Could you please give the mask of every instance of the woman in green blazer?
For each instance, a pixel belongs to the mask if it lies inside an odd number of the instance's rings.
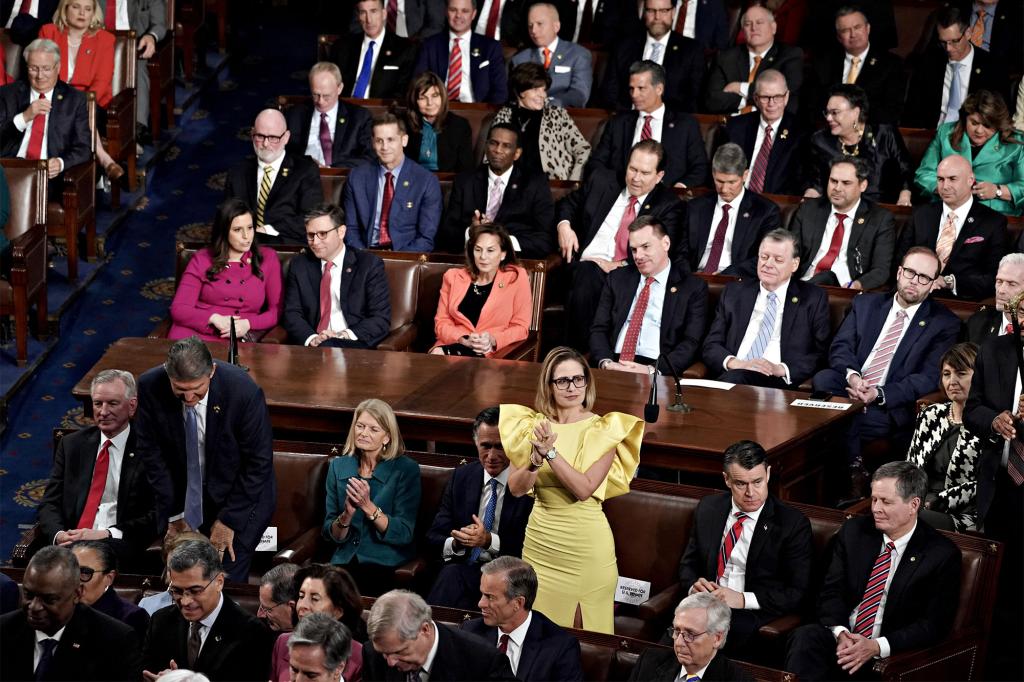
[[[1014,130],[1007,107],[1001,96],[986,90],[980,90],[968,97],[961,107],[959,121],[938,126],[935,137],[929,146],[915,175],[915,186],[928,197],[936,199],[936,169],[941,160],[950,155],[959,154],[971,162],[975,178],[974,197],[987,206],[1006,215],[1017,216],[1024,212],[1024,135]]]
[[[378,399],[368,399],[357,405],[342,455],[331,462],[326,483],[326,517],[322,528],[324,537],[336,547],[330,563],[343,566],[355,579],[363,594],[379,595],[393,586],[395,569],[413,558],[415,553],[414,531],[421,498],[420,466],[404,454],[404,445],[394,413],[388,404]]]

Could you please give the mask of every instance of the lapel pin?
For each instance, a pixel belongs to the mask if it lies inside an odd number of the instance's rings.
[[[974,222],[974,218],[972,217],[968,217],[967,221],[968,223],[972,223]]]
[[[219,405],[215,405],[211,407],[213,408],[214,413],[219,415],[221,411],[221,409]]]
[[[344,124],[346,120],[344,117],[340,117],[342,118],[339,118],[339,124]]]
[[[674,128],[674,122],[669,122],[668,125],[669,128]]]
[[[865,220],[862,216],[861,218],[858,218],[857,223],[860,224],[864,224]]]
[[[918,324],[922,328],[926,326],[926,322],[924,320],[920,320]]]
[[[868,65],[873,66],[876,64],[876,58],[871,58]]]
[[[74,642],[73,644],[72,642],[72,648],[77,649],[81,648],[80,647],[80,645],[78,642]]]
[[[480,56],[480,52],[478,48],[474,48],[471,52],[471,56],[474,57],[478,57]]]
[[[408,209],[412,209],[413,207],[413,202],[409,201],[410,202],[406,202],[406,208]]]
[[[788,129],[784,129],[780,137],[782,139],[787,139],[789,133]]]
[[[672,48],[673,51],[677,51],[678,49],[678,45],[673,45]]]
[[[350,267],[346,269],[346,272],[350,273],[352,272],[352,268]]]
[[[915,562],[916,560],[916,556],[911,556],[910,559],[911,562]]]
[[[976,74],[980,74],[981,73],[981,69],[980,68],[976,68],[975,71]]]
[[[62,100],[63,99],[63,95],[62,94],[58,94],[57,97],[58,100]]]
[[[287,178],[289,173],[289,169],[287,168],[281,168],[281,173],[283,177]]]
[[[392,54],[393,53],[389,50],[388,50],[386,51],[385,52],[385,56],[390,57]]]
[[[674,286],[670,288],[670,292],[672,293],[676,293],[677,291],[677,287]]]
[[[511,186],[512,189],[517,189],[517,184],[515,183],[514,182]]]
[[[762,526],[763,530],[767,531],[768,530],[768,526],[769,525],[765,524]]]
[[[649,205],[651,204],[645,204],[643,208],[645,209],[643,210],[649,210],[651,206]]]
[[[791,302],[795,304],[798,303],[799,299],[796,295],[791,298]]]
[[[86,50],[86,54],[89,55],[93,54],[93,50],[91,48]]]
[[[408,180],[404,180],[402,184],[403,184],[403,187],[408,187],[409,185],[409,184]]]
[[[216,635],[214,638],[215,642],[221,642],[222,638],[222,636],[220,635]]]
[[[742,216],[744,218],[749,218],[750,216],[749,212],[745,212]]]
[[[499,289],[504,288],[504,283],[500,281],[498,285]]]
[[[563,58],[564,57],[560,54],[557,54],[556,57],[560,62]]]
[[[129,458],[134,458],[134,452],[129,452],[128,455]]]

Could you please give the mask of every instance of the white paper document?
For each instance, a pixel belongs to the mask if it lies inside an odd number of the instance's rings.
[[[791,404],[791,406],[802,407],[807,407],[840,411],[846,411],[851,405],[851,403],[835,403],[826,401],[806,399],[795,399]]]

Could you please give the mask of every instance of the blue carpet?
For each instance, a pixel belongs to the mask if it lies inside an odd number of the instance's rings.
[[[60,337],[49,342],[53,348],[8,403],[7,426],[0,438],[0,562],[5,562],[23,527],[31,524],[48,475],[52,456],[52,430],[62,426],[84,426],[81,407],[72,398],[69,391],[115,340],[125,336],[145,336],[165,315],[173,291],[174,245],[176,234],[201,234],[211,219],[215,205],[221,200],[226,170],[253,151],[246,132],[259,110],[271,104],[277,95],[306,93],[305,78],[315,43],[315,31],[299,27],[285,16],[272,17],[276,40],[266,41],[262,25],[232,25],[232,30],[239,44],[248,46],[252,54],[236,56],[183,116],[181,131],[162,159],[149,170],[146,194],[120,227],[105,240],[106,261],[80,266],[80,278],[94,277],[60,317]],[[33,340],[30,351],[37,359],[45,344]],[[0,373],[10,373],[10,363],[0,359]],[[122,194],[123,201],[129,206],[132,199]],[[58,274],[53,286],[63,285]],[[107,224],[113,218],[106,209]]]

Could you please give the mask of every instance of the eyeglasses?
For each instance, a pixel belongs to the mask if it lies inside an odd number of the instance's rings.
[[[265,606],[260,602],[258,606],[257,615],[269,615],[272,610],[286,603],[284,601],[279,603],[275,603],[269,606]]]
[[[755,99],[759,102],[765,104],[771,104],[782,103],[785,98],[788,94],[788,91],[784,93],[773,95],[765,95],[755,94]]]
[[[217,573],[207,584],[201,587],[197,586],[186,588],[181,588],[170,586],[167,590],[173,600],[178,601],[187,595],[191,599],[195,599],[205,592],[212,583],[216,580],[220,573]]]
[[[258,144],[262,144],[265,142],[269,142],[272,144],[277,144],[282,141],[286,133],[279,135],[268,135],[252,132],[251,135],[252,140]]]
[[[951,40],[946,41],[940,40],[937,41],[940,47],[943,48],[960,43],[966,35],[967,31],[965,30],[959,37]]]
[[[82,583],[86,583],[90,582],[96,573],[100,573],[102,575],[107,573],[110,571],[103,571],[90,567],[80,566],[79,570],[80,572],[80,579]]]
[[[567,390],[571,384],[577,388],[586,388],[588,381],[586,375],[577,375],[572,377],[559,377],[551,380],[550,383],[554,385],[561,390]]]
[[[331,233],[339,229],[340,225],[329,230],[317,232],[306,232],[306,239],[308,243],[312,243],[318,239],[321,241],[325,241]]]
[[[696,633],[691,633],[687,631],[678,629],[670,626],[666,630],[666,632],[673,641],[676,639],[681,637],[686,643],[691,643],[700,637],[707,633],[707,631]]]
[[[821,112],[824,118],[828,119],[829,117],[836,118],[841,114],[852,110],[848,108],[846,109],[826,109]]]
[[[910,268],[900,266],[899,269],[900,273],[905,279],[913,281],[914,279],[918,284],[927,285],[935,281],[938,277],[930,277],[922,273],[920,273]]]
[[[30,66],[26,68],[29,74],[36,75],[49,74],[57,69],[57,65],[46,67],[48,66]]]

